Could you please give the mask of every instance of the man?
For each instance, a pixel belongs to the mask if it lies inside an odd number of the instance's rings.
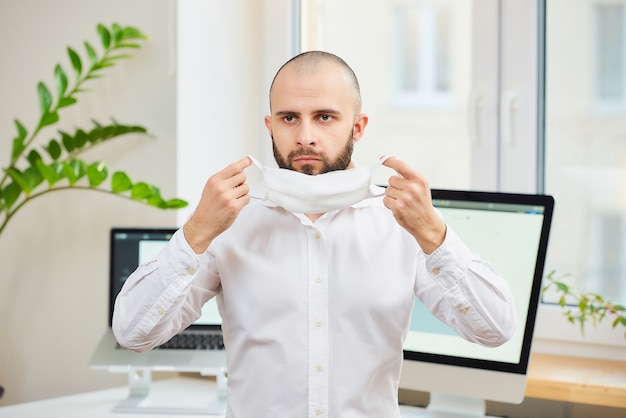
[[[162,343],[199,317],[203,303],[215,296],[221,313],[228,360],[228,418],[359,417],[398,418],[397,391],[402,359],[402,344],[408,328],[414,295],[420,298],[431,312],[467,339],[488,346],[497,346],[511,338],[516,322],[512,298],[504,280],[465,246],[433,208],[427,179],[395,157],[383,163],[396,171],[382,197],[371,197],[319,213],[314,203],[319,199],[336,202],[335,190],[346,186],[350,195],[355,174],[361,177],[351,160],[353,144],[362,138],[369,118],[362,113],[358,81],[346,63],[332,54],[316,51],[296,56],[279,69],[270,89],[270,114],[265,120],[279,168],[270,182],[270,172],[265,173],[265,186],[249,188],[244,171],[253,162],[247,157],[233,163],[208,179],[196,210],[156,259],[142,266],[129,278],[116,302],[113,328],[121,345],[141,352]],[[317,195],[316,182],[335,175],[327,188]],[[305,209],[289,211],[277,203],[289,201]],[[279,187],[284,174],[289,180]],[[306,203],[308,193],[316,197]]]

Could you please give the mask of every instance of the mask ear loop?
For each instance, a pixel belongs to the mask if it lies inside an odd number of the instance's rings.
[[[258,169],[262,171],[263,169],[263,167],[259,161],[254,157],[250,155],[247,155],[248,159],[249,157],[253,163]]]
[[[370,172],[372,172],[376,169],[380,167],[385,161],[394,156],[392,155],[383,155],[377,162],[370,167]]]
[[[385,156],[381,157],[379,161],[378,161],[370,167],[370,174],[371,174],[378,168],[387,160],[392,157],[394,156],[392,155],[383,155]],[[383,192],[379,193],[377,193],[371,192],[372,196],[376,197],[381,196],[385,194],[384,190]]]

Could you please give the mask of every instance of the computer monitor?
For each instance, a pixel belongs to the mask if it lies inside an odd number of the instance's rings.
[[[420,416],[443,417],[485,416],[485,400],[519,403],[524,399],[526,376],[537,309],[539,301],[554,200],[552,196],[445,190],[432,190],[433,203],[443,215],[447,224],[462,238],[469,248],[491,264],[511,287],[518,317],[518,327],[511,340],[496,348],[489,348],[465,341],[450,328],[431,315],[417,299],[415,304],[410,329],[404,347],[404,359],[400,388],[430,393],[430,403]]]

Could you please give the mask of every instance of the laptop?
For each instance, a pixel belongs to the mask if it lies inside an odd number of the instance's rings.
[[[186,329],[166,343],[147,352],[139,353],[124,349],[116,341],[112,331],[112,321],[115,300],[125,281],[139,265],[153,258],[165,246],[176,230],[168,228],[123,228],[117,227],[110,230],[110,250],[108,320],[108,326],[89,362],[90,367],[96,369],[107,369],[113,372],[122,372],[131,368],[138,368],[159,371],[198,372],[202,374],[212,375],[226,368],[226,355],[223,344],[221,328],[221,320],[215,298],[203,305],[201,317]]]

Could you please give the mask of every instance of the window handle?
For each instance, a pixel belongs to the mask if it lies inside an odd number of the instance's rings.
[[[484,99],[476,91],[472,90],[469,96],[468,105],[468,126],[470,139],[470,143],[475,144],[480,144],[482,141],[482,133],[481,126],[482,110],[484,107]]]
[[[519,108],[518,92],[511,90],[503,91],[502,97],[500,118],[501,120],[501,135],[503,143],[511,146],[515,144],[515,114]]]

